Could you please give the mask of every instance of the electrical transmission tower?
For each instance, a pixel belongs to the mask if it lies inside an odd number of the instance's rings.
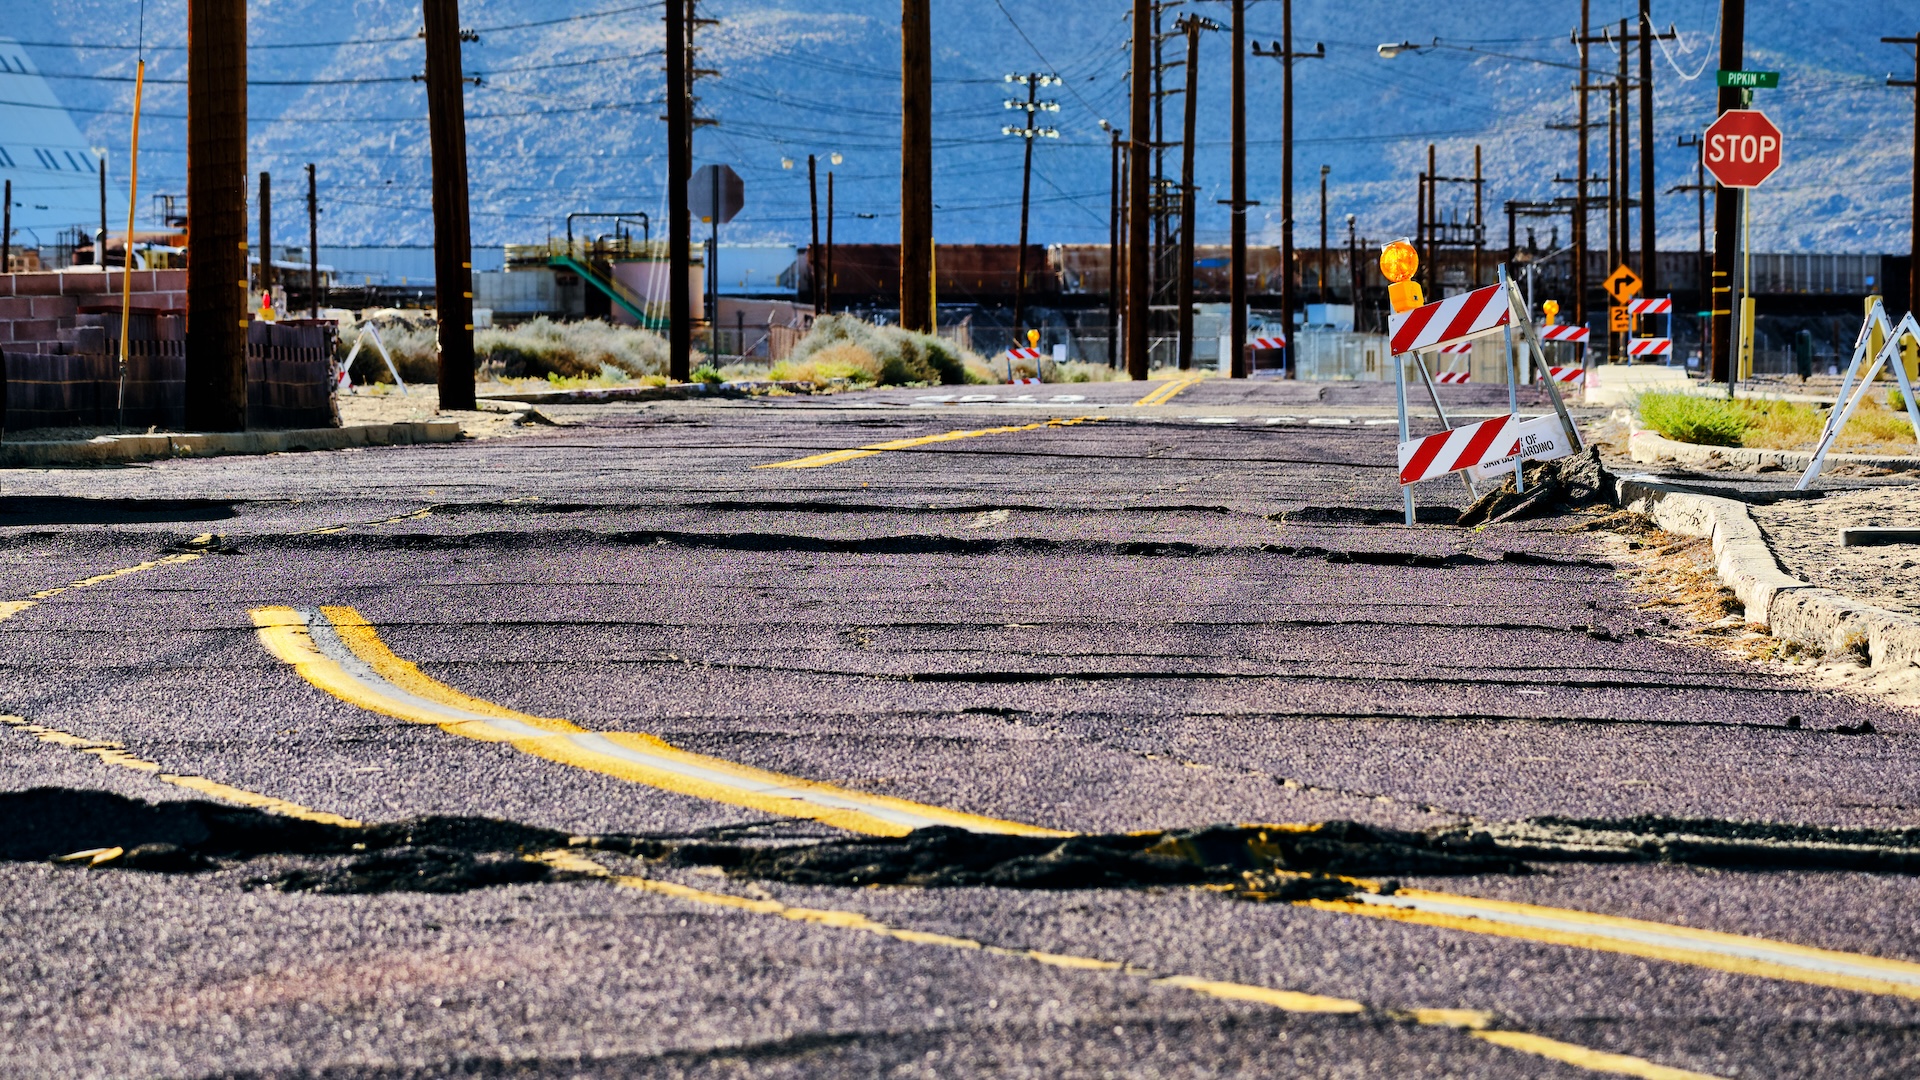
[[[1005,82],[1026,86],[1027,94],[1025,101],[1011,98],[1004,100],[1005,109],[1024,111],[1020,125],[1003,125],[1002,134],[1021,137],[1024,142],[1024,158],[1017,262],[1016,294],[1013,320],[1016,339],[1024,327],[1024,302],[1027,283],[1027,253],[1032,167],[1034,141],[1038,138],[1059,138],[1057,128],[1039,126],[1037,116],[1044,112],[1059,112],[1058,102],[1037,100],[1037,90],[1042,87],[1059,85],[1062,81],[1058,76],[1048,73],[1006,74]]]

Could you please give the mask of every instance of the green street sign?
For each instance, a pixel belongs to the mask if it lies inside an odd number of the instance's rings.
[[[1749,89],[1758,88],[1772,89],[1779,87],[1780,73],[1771,71],[1738,71],[1718,70],[1716,74],[1717,86],[1725,88],[1729,87]]]

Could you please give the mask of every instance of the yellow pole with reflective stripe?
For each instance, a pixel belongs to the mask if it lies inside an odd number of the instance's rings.
[[[144,58],[138,61],[136,72],[136,94],[133,108],[131,146],[129,161],[130,178],[128,223],[123,252],[123,305],[119,355],[119,389],[117,409],[124,413],[124,398],[127,375],[131,293],[131,273],[133,269],[133,243],[134,225],[137,202],[137,171],[140,116],[144,82]]]

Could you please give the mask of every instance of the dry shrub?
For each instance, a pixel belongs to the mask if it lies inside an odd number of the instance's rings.
[[[542,317],[511,328],[482,330],[475,334],[475,351],[479,374],[486,379],[544,378],[557,383],[604,383],[665,376],[669,366],[667,341],[655,332],[592,320],[559,324]],[[432,324],[383,314],[372,318],[403,379],[410,383],[437,383],[439,362],[437,331]],[[385,366],[369,341],[354,362],[352,374],[357,382],[391,382]],[[356,335],[343,335],[339,355],[344,359]]]
[[[1910,450],[1915,440],[1912,424],[1904,413],[1904,401],[1899,412],[1883,406],[1871,397],[1867,397],[1854,413],[1836,441],[1836,447],[1847,450],[1876,448],[1884,444],[1905,444]]]
[[[823,388],[841,379],[855,386],[872,386],[881,379],[882,365],[867,349],[851,341],[840,340],[811,351],[805,358],[783,360],[773,365],[767,374],[774,380],[804,382]]]
[[[880,385],[947,384],[954,385],[996,379],[980,379],[973,363],[981,359],[938,337],[910,332],[896,327],[875,326],[847,315],[828,315],[816,320],[806,337],[796,344],[788,359],[774,369],[798,372],[824,352],[852,345],[875,364],[869,383]],[[851,362],[852,353],[836,352],[837,362]]]

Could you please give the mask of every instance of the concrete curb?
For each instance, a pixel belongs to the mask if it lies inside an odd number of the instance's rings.
[[[119,463],[159,459],[334,450],[359,447],[451,443],[463,437],[460,425],[456,420],[357,425],[337,428],[222,433],[103,436],[89,440],[0,443],[0,469]]]
[[[1666,438],[1653,431],[1643,429],[1632,432],[1629,438],[1629,449],[1632,460],[1638,463],[1674,461],[1686,464],[1739,467],[1770,466],[1789,472],[1804,472],[1811,462],[1812,454],[1808,452],[1732,447],[1713,447],[1680,442]],[[1830,452],[1826,459],[1827,465],[1854,464],[1897,470],[1920,470],[1920,456],[1839,454]]]
[[[1768,626],[1773,636],[1796,642],[1821,653],[1864,652],[1873,667],[1920,666],[1920,617],[1884,610],[1790,576],[1782,571],[1744,504],[1732,499],[1697,494],[1646,480],[1622,477],[1617,483],[1616,500],[1623,508],[1648,515],[1662,528],[1679,535],[1711,537],[1717,576],[1746,606],[1748,620]]]
[[[714,384],[698,383],[666,386],[618,387],[482,395],[477,400],[551,405],[594,404],[613,402],[681,401],[702,398],[739,398],[773,389],[810,394],[816,391],[813,383],[798,381],[738,381]]]

